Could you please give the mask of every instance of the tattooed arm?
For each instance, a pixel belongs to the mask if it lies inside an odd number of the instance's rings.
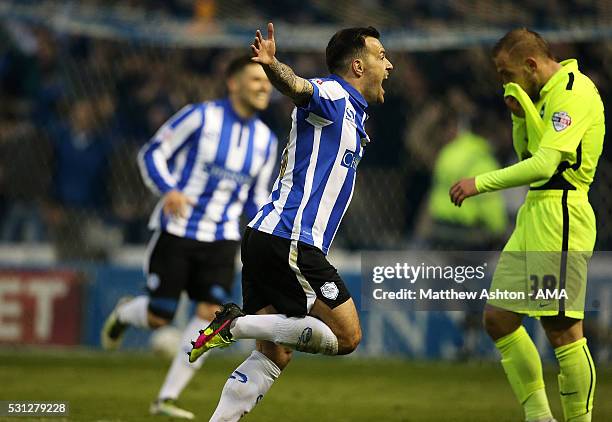
[[[310,82],[296,75],[290,67],[278,61],[275,57],[275,44],[273,23],[268,23],[268,39],[263,39],[262,35],[260,31],[256,31],[256,37],[251,47],[253,54],[253,61],[261,64],[271,83],[277,89],[283,94],[291,98],[296,105],[301,106],[305,106],[309,102],[314,90]]]
[[[274,57],[272,63],[269,65],[263,65],[264,70],[271,82],[273,86],[283,94],[291,98],[296,105],[301,106],[305,106],[309,101],[313,93],[313,88],[310,82],[303,78],[297,76],[289,66],[280,62]]]

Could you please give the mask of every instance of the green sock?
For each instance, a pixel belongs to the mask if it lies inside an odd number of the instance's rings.
[[[516,331],[497,340],[495,344],[502,356],[501,362],[515,395],[524,408],[526,421],[533,421],[552,417],[545,390],[540,356],[533,342],[522,325]]]
[[[561,402],[566,422],[587,422],[591,420],[596,379],[595,367],[590,352],[586,343],[586,339],[583,338],[575,342],[556,348],[555,354],[559,363],[560,371],[558,378]]]

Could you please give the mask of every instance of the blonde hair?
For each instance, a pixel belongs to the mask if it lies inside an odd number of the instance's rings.
[[[493,57],[497,57],[500,52],[504,51],[510,56],[517,57],[538,56],[555,60],[549,45],[538,33],[525,28],[518,28],[507,33],[494,45],[492,52]]]

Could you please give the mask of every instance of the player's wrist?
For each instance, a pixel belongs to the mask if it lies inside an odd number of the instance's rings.
[[[481,176],[476,176],[474,179],[474,183],[477,194],[484,193],[486,190]]]
[[[166,199],[167,198],[171,196],[176,196],[177,192],[178,194],[182,194],[182,192],[180,190],[173,186],[167,186],[165,190],[162,190],[162,197],[163,195]]]
[[[275,58],[275,54],[271,59],[269,63],[263,65],[268,67],[269,68],[273,68],[279,65],[280,63],[276,57]]]
[[[165,196],[170,192],[176,189],[174,186],[166,183],[158,183],[157,185],[157,189],[158,189],[161,196]]]

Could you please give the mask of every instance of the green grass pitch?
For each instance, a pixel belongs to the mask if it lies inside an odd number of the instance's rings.
[[[522,421],[522,414],[513,397],[500,366],[494,362],[476,363],[419,362],[391,359],[331,358],[300,356],[291,364],[259,405],[243,421],[284,421],[288,422],[363,421],[477,421]],[[68,418],[0,418],[9,421],[98,421],[102,422],[168,420],[163,417],[150,418],[148,407],[162,383],[168,362],[152,355],[120,354],[105,354],[97,352],[14,352],[0,349],[0,400],[70,401],[70,414]],[[180,403],[197,414],[197,420],[208,420],[215,406],[224,382],[242,358],[221,353],[211,357],[182,395]],[[594,421],[612,421],[612,367],[598,367]],[[554,414],[562,422],[556,380],[556,367],[550,366],[545,369],[546,384]]]

